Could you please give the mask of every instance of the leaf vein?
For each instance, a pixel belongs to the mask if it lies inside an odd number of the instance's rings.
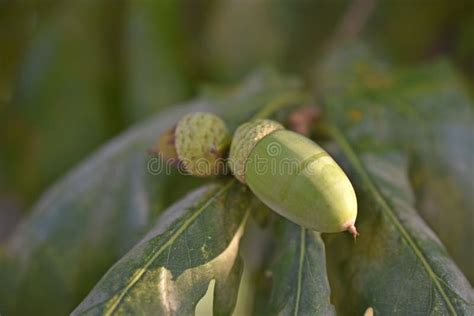
[[[302,227],[301,226],[300,245],[300,250],[299,263],[298,270],[297,285],[297,289],[295,307],[294,314],[295,316],[299,314],[299,308],[301,295],[303,267],[304,263],[305,253],[306,233],[306,229]]]
[[[196,219],[215,199],[229,189],[235,182],[234,178],[209,198],[209,200],[200,207],[196,211],[191,217],[184,222],[182,226],[178,228],[174,234],[168,239],[168,241],[157,250],[144,265],[132,278],[128,283],[126,287],[121,291],[119,295],[105,311],[104,310],[104,315],[108,316],[112,315],[121,303],[127,294],[136,284],[143,276],[147,270],[148,267],[160,256],[162,252],[173,244],[176,240]]]
[[[393,209],[376,187],[368,172],[355,152],[349,142],[339,130],[332,125],[329,129],[331,134],[346,155],[353,164],[355,169],[359,174],[374,198],[379,204],[410,247],[421,262],[427,273],[446,303],[452,314],[457,315],[457,313],[452,303],[440,283],[436,274],[418,246],[411,236],[402,224]]]

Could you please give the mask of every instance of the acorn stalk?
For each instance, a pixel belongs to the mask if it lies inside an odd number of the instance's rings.
[[[234,135],[230,152],[230,167],[237,179],[248,186],[259,199],[276,212],[301,226],[321,232],[332,232],[349,231],[354,237],[358,235],[355,225],[357,213],[357,202],[355,193],[351,183],[343,171],[327,152],[314,142],[307,138],[294,132],[286,130],[281,124],[270,120],[256,120],[241,125]]]

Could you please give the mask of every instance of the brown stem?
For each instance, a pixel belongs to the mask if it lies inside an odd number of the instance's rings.
[[[344,13],[334,33],[332,41],[343,41],[352,40],[358,37],[360,33],[364,27],[370,15],[374,9],[376,5],[377,0],[354,0],[349,6]]]

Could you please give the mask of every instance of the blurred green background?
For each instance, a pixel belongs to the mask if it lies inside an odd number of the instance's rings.
[[[221,1],[171,0],[140,1],[136,0],[42,0],[36,1],[0,0],[0,239],[4,238],[44,190],[63,174],[106,141],[137,121],[197,94],[203,84],[232,84],[256,68],[270,65],[282,71],[303,76],[310,85],[314,66],[332,38],[351,1],[267,0],[225,0]],[[359,1],[373,6],[373,10],[360,8],[370,13],[360,35],[377,53],[396,65],[405,66],[447,57],[464,77],[466,85],[472,94],[474,83],[474,2],[470,0],[446,1],[393,1]]]

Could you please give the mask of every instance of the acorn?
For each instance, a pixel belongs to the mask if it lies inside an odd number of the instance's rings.
[[[159,138],[155,147],[157,152],[162,155],[163,159],[176,165],[190,175],[201,177],[214,176],[223,172],[225,166],[224,159],[230,145],[231,137],[224,121],[220,118],[212,113],[200,112],[193,112],[181,118],[174,127],[164,132]]]
[[[344,172],[326,151],[313,141],[300,134],[285,129],[280,123],[271,120],[260,119],[245,123],[238,128],[233,138],[230,151],[229,164],[231,171],[239,181],[247,185],[260,200],[276,212],[299,225],[316,231],[329,233],[334,232],[349,231],[354,237],[358,235],[355,225],[357,213],[357,202],[355,192],[350,181]]]

